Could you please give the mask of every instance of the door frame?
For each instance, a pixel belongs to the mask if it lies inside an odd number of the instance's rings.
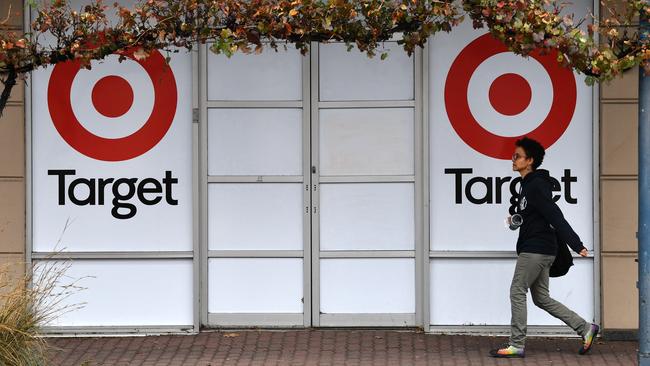
[[[199,301],[201,325],[212,327],[243,326],[258,327],[387,326],[423,327],[426,323],[424,319],[425,267],[423,258],[427,252],[423,234],[423,214],[427,206],[423,198],[424,179],[423,132],[424,128],[423,107],[423,53],[419,48],[414,55],[414,100],[404,101],[319,102],[319,57],[318,42],[312,42],[309,56],[302,57],[302,101],[295,102],[249,101],[209,101],[207,93],[207,59],[209,51],[206,45],[201,45],[199,49],[198,95],[199,145],[199,200],[200,284]],[[414,183],[414,239],[414,250],[402,251],[346,251],[321,253],[319,249],[320,226],[319,221],[319,191],[318,116],[319,108],[324,107],[409,107],[414,109],[414,177],[409,180],[394,176],[393,181],[405,181]],[[296,181],[294,177],[290,179],[279,177],[209,177],[207,162],[207,116],[209,108],[234,108],[239,107],[269,107],[302,108],[303,128],[303,178],[300,182],[304,185],[303,196],[303,251],[208,251],[208,182],[274,181]],[[251,258],[303,258],[303,313],[300,320],[298,314],[250,313],[212,314],[208,313],[208,259],[224,257]],[[410,258],[414,260],[415,314],[320,314],[320,258]],[[312,166],[317,169],[312,174]]]
[[[312,309],[312,323],[314,327],[366,326],[411,327],[424,327],[424,311],[425,276],[424,259],[426,250],[423,232],[423,216],[426,205],[424,199],[423,184],[425,167],[423,165],[423,127],[424,123],[423,104],[423,51],[418,48],[413,55],[413,100],[383,101],[320,101],[319,94],[320,63],[319,43],[312,41],[310,54],[311,62],[311,101],[312,128],[311,145],[312,149],[311,160],[314,167],[311,176],[313,193],[312,198],[312,258],[312,300],[314,305]],[[330,108],[401,108],[413,108],[414,138],[413,137],[414,176],[410,178],[402,176],[390,176],[386,182],[408,182],[414,184],[414,250],[330,251],[320,252],[320,183],[331,181],[331,179],[322,179],[319,174],[319,110]],[[323,314],[320,310],[320,262],[321,258],[396,258],[409,258],[414,260],[415,312],[411,314],[378,313],[360,314],[355,313],[343,314]],[[373,176],[360,177],[344,177],[347,182],[373,182]],[[359,52],[357,49],[349,52]]]
[[[199,85],[198,102],[199,136],[199,207],[200,227],[199,231],[200,253],[200,273],[199,308],[201,325],[209,327],[230,327],[234,326],[253,327],[311,327],[311,261],[305,259],[311,257],[311,246],[309,241],[311,237],[310,218],[311,193],[310,188],[311,183],[309,174],[310,164],[309,158],[310,154],[309,138],[310,134],[310,111],[307,104],[310,99],[309,76],[310,59],[303,56],[301,64],[302,90],[301,101],[217,101],[209,100],[207,90],[208,56],[209,52],[208,45],[199,45],[199,64],[198,81]],[[209,108],[279,108],[302,109],[302,176],[208,176],[208,112]],[[303,193],[303,250],[208,250],[208,183],[247,183],[300,183],[304,186]],[[208,263],[210,258],[290,258],[303,259],[303,309],[303,313],[208,313]]]

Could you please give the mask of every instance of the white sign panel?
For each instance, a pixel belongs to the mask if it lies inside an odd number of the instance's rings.
[[[33,247],[36,252],[54,250],[59,237],[63,236],[59,246],[71,251],[192,251],[192,176],[191,57],[186,53],[175,54],[168,65],[160,51],[143,60],[137,60],[132,53],[125,53],[127,59],[120,63],[116,54],[100,62],[93,62],[92,70],[81,69],[76,62],[67,62],[33,73],[32,141],[33,163]],[[67,220],[71,224],[63,234]]]
[[[509,325],[511,318],[509,298],[510,279],[515,267],[516,259],[504,259],[484,258],[478,259],[436,259],[431,262],[430,270],[433,281],[430,282],[430,292],[432,300],[430,306],[431,324],[440,325]],[[549,288],[551,297],[562,303],[587,320],[594,319],[593,302],[588,299],[594,299],[594,287],[589,285],[593,277],[593,261],[578,260],[566,276],[551,279]],[[527,296],[528,312],[528,324],[562,326],[562,322],[534,305],[529,292]]]
[[[556,180],[554,194],[558,204],[588,249],[593,249],[593,211],[592,90],[584,82],[584,78],[559,65],[554,54],[543,55],[535,51],[527,59],[509,52],[503,44],[482,30],[474,30],[468,21],[450,33],[435,35],[430,48],[430,114],[431,250],[475,251],[514,250],[518,232],[505,228],[504,221],[511,205],[511,196],[518,191],[519,174],[512,171],[511,158],[516,140],[524,136],[539,140],[546,148],[546,156],[541,168],[547,169]]]
[[[50,322],[48,326],[73,326],[84,327],[107,326],[187,326],[193,323],[193,291],[192,282],[193,268],[191,259],[121,260],[76,260],[70,264],[59,284],[55,290],[70,294],[56,308],[61,309],[67,306],[76,310],[64,312]],[[42,271],[63,269],[68,265],[64,262],[51,262],[45,265],[41,262],[37,262],[36,279]],[[73,282],[82,289],[63,287]]]

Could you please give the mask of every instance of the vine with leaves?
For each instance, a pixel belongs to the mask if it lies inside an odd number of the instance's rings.
[[[471,0],[459,1],[423,0],[140,0],[131,8],[117,4],[107,5],[101,0],[94,0],[78,9],[73,9],[67,0],[48,0],[42,4],[31,4],[35,17],[26,34],[9,31],[8,21],[13,16],[23,16],[18,12],[10,10],[7,18],[0,22],[0,80],[4,85],[0,100],[1,113],[17,80],[38,68],[73,60],[90,69],[92,61],[117,53],[125,57],[123,51],[132,50],[135,58],[146,58],[154,49],[175,52],[207,43],[211,51],[229,56],[236,52],[259,53],[265,46],[274,49],[291,44],[304,54],[308,52],[310,42],[345,42],[351,50],[354,46],[371,57],[379,53],[382,59],[388,56],[381,43],[395,38],[409,55],[418,47],[423,47],[429,38],[439,31],[448,32],[469,17],[475,28],[485,28],[517,54],[525,56],[535,49],[558,53],[558,62],[587,75],[587,83],[610,80],[626,70],[639,66],[650,72],[650,54],[645,33],[635,28],[635,18],[650,16],[650,6],[643,0],[630,0],[620,9],[610,2],[603,2],[604,13],[600,20],[590,15],[580,20],[565,11],[566,3],[547,0]]]

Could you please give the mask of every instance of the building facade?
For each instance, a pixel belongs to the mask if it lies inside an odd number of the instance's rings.
[[[61,64],[32,74],[29,87],[17,86],[0,122],[3,153],[0,169],[3,262],[51,263],[71,257],[69,274],[87,288],[68,300],[87,304],[52,324],[54,332],[142,332],[195,331],[202,327],[262,326],[277,327],[378,326],[421,327],[430,332],[505,332],[509,323],[508,287],[515,260],[516,234],[502,225],[518,185],[508,163],[515,137],[526,134],[541,140],[548,148],[544,165],[556,179],[557,201],[593,256],[578,259],[568,275],[551,283],[551,294],[589,319],[600,322],[611,336],[630,336],[638,327],[636,278],[637,74],[633,71],[605,86],[587,88],[581,76],[557,67],[552,56],[536,55],[527,60],[511,54],[488,36],[465,25],[435,38],[410,58],[393,42],[385,43],[390,55],[384,62],[369,58],[340,44],[313,44],[307,57],[291,49],[227,58],[205,51],[174,55],[168,66],[156,55],[142,62],[108,60],[88,71]],[[531,332],[562,334],[568,329],[530,305]],[[23,29],[20,17],[13,17],[15,30]]]

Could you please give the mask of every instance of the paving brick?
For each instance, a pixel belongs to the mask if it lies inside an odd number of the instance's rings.
[[[56,348],[51,355],[53,365],[77,366],[82,364],[90,366],[153,365],[213,366],[222,365],[436,365],[444,366],[481,365],[532,365],[563,366],[586,365],[593,366],[636,365],[637,342],[598,341],[591,353],[583,357],[578,355],[579,340],[575,338],[528,338],[525,360],[500,360],[487,357],[489,349],[505,342],[506,338],[492,337],[432,335],[409,331],[361,330],[287,330],[283,331],[208,331],[195,335],[173,335],[141,337],[63,338],[48,338],[49,342]]]

